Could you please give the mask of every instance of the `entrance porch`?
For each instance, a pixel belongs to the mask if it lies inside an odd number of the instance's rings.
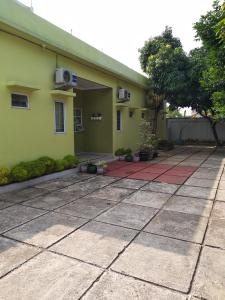
[[[78,85],[75,90],[76,94],[76,98],[74,100],[74,131],[75,153],[81,160],[98,159],[111,155],[113,150],[113,136],[112,103],[112,89],[108,87],[82,78],[78,78]]]

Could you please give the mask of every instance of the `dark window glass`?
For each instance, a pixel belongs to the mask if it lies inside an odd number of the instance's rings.
[[[121,111],[119,110],[117,110],[117,130],[121,130]]]
[[[62,102],[55,102],[55,120],[56,132],[59,133],[63,133],[65,131],[64,124],[64,103]]]
[[[144,119],[145,117],[145,113],[143,111],[141,114],[141,118]]]
[[[17,94],[13,93],[12,95],[11,93],[11,103],[12,107],[16,107],[27,108],[28,106],[28,97],[25,95]]]

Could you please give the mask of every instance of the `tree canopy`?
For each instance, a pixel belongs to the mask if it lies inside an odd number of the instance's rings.
[[[143,48],[139,49],[140,55],[140,61],[142,69],[149,77],[149,86],[148,101],[155,110],[157,115],[157,108],[164,99],[170,104],[170,109],[174,110],[180,107],[190,107],[209,121],[217,144],[219,144],[216,128],[217,122],[225,119],[225,1],[221,5],[219,0],[214,1],[212,10],[202,16],[199,21],[195,23],[194,28],[196,31],[196,38],[202,41],[202,47],[191,50],[188,55],[184,52],[182,45],[179,39],[173,36],[171,27],[166,27],[165,31],[159,36],[152,38],[145,42]]]
[[[147,95],[147,104],[154,110],[153,127],[153,133],[156,133],[157,125],[157,117],[160,110],[163,106],[164,101],[170,102],[174,99],[182,97],[183,93],[187,88],[187,79],[188,59],[182,47],[180,40],[173,36],[171,27],[166,27],[162,35],[149,39],[139,51],[140,55],[140,61],[142,69],[149,77],[149,91]]]
[[[195,23],[194,28],[196,31],[196,37],[202,41],[207,57],[205,61],[206,67],[202,74],[201,80],[201,84],[202,88],[208,92],[212,101],[212,104],[220,117],[220,118],[224,118],[225,90],[225,1],[222,5],[218,0],[213,3],[213,9],[205,15],[201,17],[199,21]]]
[[[159,36],[154,37],[145,42],[143,48],[139,49],[140,55],[140,61],[142,69],[149,77],[149,87],[155,95],[164,95],[164,97],[168,102],[175,97],[181,96],[183,90],[186,89],[187,81],[187,77],[186,77],[188,65],[188,60],[182,47],[180,40],[177,38],[173,37],[172,30],[170,27],[166,27],[164,32]]]

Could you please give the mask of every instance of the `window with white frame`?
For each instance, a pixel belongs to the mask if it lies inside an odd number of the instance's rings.
[[[55,129],[56,133],[65,133],[65,106],[63,101],[55,101]]]
[[[83,130],[82,109],[80,108],[75,108],[74,111],[74,131],[77,132],[81,131]]]
[[[28,108],[29,106],[28,100],[28,96],[23,94],[13,93],[11,95],[11,105],[12,107],[21,108]]]

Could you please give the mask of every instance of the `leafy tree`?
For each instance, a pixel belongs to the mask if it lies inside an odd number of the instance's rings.
[[[207,52],[207,68],[204,70],[203,75],[201,80],[201,84],[203,88],[211,93],[211,99],[217,102],[217,107],[219,110],[218,103],[219,99],[223,100],[223,96],[225,88],[225,1],[222,5],[218,0],[213,3],[213,10],[209,11],[206,15],[202,16],[199,21],[195,23],[194,27],[196,31],[196,37],[202,41],[203,45]],[[218,97],[218,93],[220,93],[220,97]],[[221,109],[223,105],[221,102]]]
[[[225,44],[225,1],[221,6],[222,13],[221,20],[217,23],[215,27],[216,33],[219,39],[222,43],[224,46]]]
[[[201,17],[199,21],[195,23],[194,27],[196,31],[196,37],[202,41],[204,50],[201,50],[201,57],[199,61],[202,65],[202,71],[199,77],[200,85],[204,94],[207,95],[206,106],[209,106],[207,111],[203,110],[204,114],[211,124],[215,139],[218,145],[220,144],[216,130],[216,124],[221,120],[225,120],[225,111],[224,107],[225,101],[225,1],[222,5],[218,0],[213,2],[213,9],[205,15]]]
[[[193,26],[196,30],[198,39],[202,40],[203,46],[200,48],[194,49],[189,53],[188,88],[185,92],[183,98],[176,98],[171,103],[172,108],[189,106],[196,111],[196,112],[209,121],[217,145],[221,145],[220,144],[216,128],[218,122],[225,119],[225,49],[222,41],[221,40],[221,35],[218,35],[218,23],[221,27],[221,21],[224,20],[224,7],[220,5],[218,1],[215,1],[213,5],[213,10],[208,12],[206,15],[201,17],[199,21]]]
[[[214,104],[213,96],[215,91],[215,87],[209,85],[206,88],[206,83],[209,79],[209,71],[211,67],[211,59],[208,54],[208,52],[203,46],[202,48],[191,50],[189,57],[190,61],[189,82],[190,86],[188,96],[189,105],[198,113],[203,117],[207,119],[210,125],[216,142],[218,146],[220,143],[216,129],[217,124],[221,118],[221,114],[218,109],[219,108],[218,104],[216,107]]]
[[[161,110],[165,101],[170,103],[175,99],[182,98],[182,94],[187,88],[187,81],[188,59],[182,48],[181,41],[177,38],[173,37],[172,30],[170,27],[166,27],[164,32],[159,36],[149,39],[139,51],[140,55],[140,61],[142,70],[149,76],[149,91],[147,97],[147,102],[154,111],[153,124],[152,132],[155,133],[157,128],[157,119],[159,111]]]

